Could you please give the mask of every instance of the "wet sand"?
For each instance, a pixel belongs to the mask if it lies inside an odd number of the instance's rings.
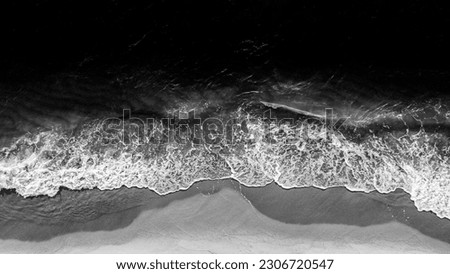
[[[399,191],[390,194],[350,192],[344,188],[334,188],[323,190],[312,188],[303,188],[286,190],[274,184],[258,188],[248,188],[230,179],[216,182],[206,181],[197,183],[187,190],[161,196],[147,189],[125,188],[109,191],[90,190],[74,191],[63,189],[55,198],[41,197],[24,199],[14,193],[3,193],[0,199],[0,253],[83,253],[87,252],[114,253],[195,253],[199,252],[226,253],[256,252],[263,253],[377,253],[381,252],[396,253],[450,253],[450,220],[441,219],[428,212],[418,212],[406,193]]]

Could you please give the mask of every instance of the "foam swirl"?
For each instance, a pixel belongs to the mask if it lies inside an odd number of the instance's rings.
[[[0,153],[0,189],[14,189],[25,197],[40,195],[54,196],[62,186],[72,189],[112,189],[124,186],[130,187],[149,188],[162,195],[190,187],[196,181],[207,179],[232,178],[247,186],[260,186],[274,182],[285,188],[314,186],[321,188],[344,186],[351,190],[390,192],[400,187],[410,194],[419,210],[431,210],[441,217],[450,218],[450,175],[449,147],[445,141],[447,137],[441,133],[428,133],[421,129],[417,132],[398,136],[394,134],[368,134],[363,138],[356,141],[340,131],[327,132],[324,124],[300,121],[293,124],[285,123],[273,124],[254,114],[235,112],[241,116],[247,115],[246,129],[239,127],[233,131],[233,143],[222,141],[213,145],[169,142],[165,144],[155,145],[147,138],[139,142],[122,142],[121,136],[111,136],[110,132],[104,130],[102,120],[93,120],[86,123],[75,133],[57,129],[21,136],[11,146],[3,148]],[[270,140],[266,139],[269,127]]]

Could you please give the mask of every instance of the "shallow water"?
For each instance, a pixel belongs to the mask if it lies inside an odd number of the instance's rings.
[[[315,188],[299,188],[287,190],[273,184],[262,187],[247,187],[229,179],[217,182],[207,181],[197,183],[187,190],[161,196],[148,189],[124,188],[109,191],[91,190],[76,191],[64,189],[54,197],[41,196],[33,198],[24,198],[14,193],[4,194],[0,197],[0,239],[17,239],[21,241],[45,241],[60,235],[83,231],[112,231],[126,228],[143,212],[150,210],[161,210],[174,202],[204,195],[220,195],[221,190],[228,189],[238,193],[256,210],[269,218],[278,222],[301,225],[318,224],[342,224],[363,227],[394,222],[399,222],[411,227],[426,235],[450,244],[450,220],[442,219],[429,212],[419,212],[414,206],[408,194],[400,190],[386,194],[379,193],[375,191],[370,193],[351,192],[341,187],[322,190]],[[186,216],[196,216],[191,212],[186,212]]]

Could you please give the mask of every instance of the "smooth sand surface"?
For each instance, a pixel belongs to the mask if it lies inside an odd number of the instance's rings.
[[[157,198],[153,203],[159,199],[158,206],[141,205],[102,215],[92,220],[88,220],[76,229],[63,228],[67,231],[63,233],[52,231],[58,236],[43,238],[17,239],[20,232],[13,237],[8,237],[8,231],[3,230],[0,242],[0,252],[5,253],[450,253],[450,244],[424,235],[417,230],[394,219],[390,220],[386,217],[374,218],[372,225],[364,215],[360,224],[354,221],[362,218],[355,215],[367,210],[357,209],[356,213],[351,211],[336,216],[332,223],[332,215],[345,209],[345,201],[337,202],[335,197],[347,197],[353,206],[357,205],[358,194],[350,192],[327,199],[320,196],[328,193],[320,190],[306,191],[304,196],[316,201],[324,207],[313,209],[305,207],[302,214],[292,201],[278,199],[279,206],[273,206],[277,201],[272,199],[279,196],[277,186],[257,189],[243,188],[237,183],[204,182],[196,185],[191,190]],[[372,214],[377,216],[381,214],[375,204],[386,205],[385,201],[381,202],[377,199],[369,199],[374,201]],[[25,231],[23,222],[17,229]],[[326,208],[333,204],[337,205],[331,210]],[[313,211],[319,217],[313,220]],[[303,203],[311,204],[303,199],[298,206]],[[338,224],[344,221],[354,224]],[[259,200],[254,197],[248,193],[258,196]],[[41,233],[45,230],[40,224]],[[284,193],[292,190],[280,190]],[[26,235],[33,235],[28,231]],[[327,207],[326,200],[330,201]]]

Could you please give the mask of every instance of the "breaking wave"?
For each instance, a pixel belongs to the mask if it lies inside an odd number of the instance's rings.
[[[400,187],[408,192],[418,209],[432,211],[441,217],[450,218],[450,167],[448,139],[443,124],[447,123],[447,111],[432,112],[431,118],[418,118],[419,113],[425,113],[424,109],[410,104],[399,113],[395,104],[379,106],[377,111],[364,111],[360,108],[347,112],[353,116],[338,130],[330,130],[320,115],[312,115],[314,109],[303,110],[280,100],[271,103],[253,98],[245,107],[241,105],[226,117],[245,121],[232,129],[232,143],[223,138],[219,142],[198,144],[173,142],[155,144],[148,136],[137,141],[125,142],[123,138],[127,132],[105,130],[105,120],[93,119],[85,122],[74,131],[57,128],[25,134],[0,151],[0,189],[13,189],[25,197],[40,195],[56,195],[61,186],[73,189],[113,189],[125,186],[151,189],[162,195],[189,188],[194,182],[207,179],[232,178],[247,186],[261,186],[274,182],[285,188],[313,186],[323,188],[342,186],[354,191],[371,191],[390,192]],[[264,118],[262,112],[270,108],[277,115],[285,111],[298,114],[294,122],[273,122]],[[431,132],[427,126],[433,118],[438,124]],[[436,104],[431,108],[437,110]]]

